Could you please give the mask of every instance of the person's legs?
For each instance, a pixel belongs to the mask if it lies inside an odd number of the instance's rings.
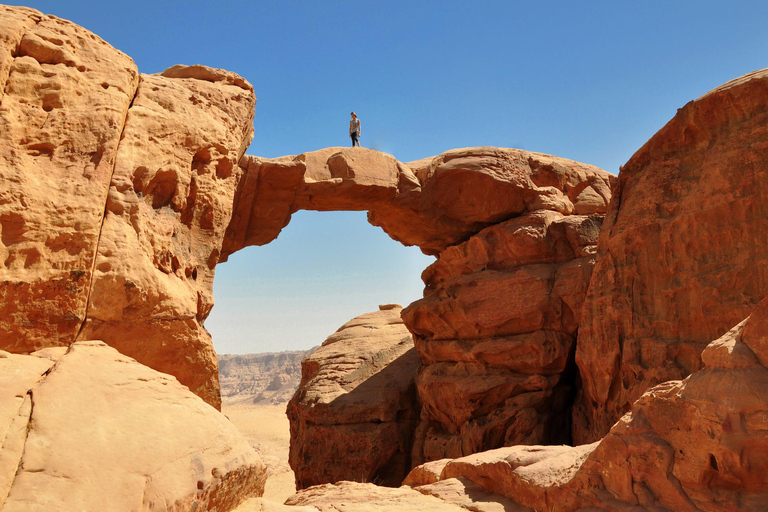
[[[356,143],[359,148],[359,141],[357,137],[357,132],[353,132],[350,136],[351,136],[352,142],[352,147],[355,147]]]

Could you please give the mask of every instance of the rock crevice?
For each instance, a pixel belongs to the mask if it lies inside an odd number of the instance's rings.
[[[107,214],[109,197],[109,190],[102,201],[104,208],[101,218],[99,232],[95,244],[90,273],[90,281],[87,287],[88,291],[85,300],[85,312],[79,327],[71,342],[74,342],[81,339],[81,333],[86,322],[91,301],[91,296],[93,289],[93,278],[96,268],[97,257],[104,227],[104,223]],[[129,113],[138,93],[141,82],[141,75],[138,80],[129,104],[124,116],[120,131],[120,135],[117,140],[117,145],[115,149],[115,153],[119,152],[121,143],[122,143]],[[109,182],[112,183],[116,167],[115,161],[110,175]]]

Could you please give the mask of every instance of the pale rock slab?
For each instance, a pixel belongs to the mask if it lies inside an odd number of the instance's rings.
[[[251,496],[259,496],[263,491],[266,472],[258,456],[227,419],[171,377],[146,367],[99,341],[83,341],[71,345],[65,354],[42,353],[36,356],[8,355],[0,358],[0,379],[13,378],[11,386],[2,386],[3,396],[0,402],[3,425],[8,425],[7,418],[18,410],[0,454],[0,490],[0,512],[16,512],[89,510],[130,511],[136,510],[159,511],[229,510]],[[6,471],[9,454],[17,454],[13,472]],[[16,425],[20,425],[22,436],[12,433]]]
[[[376,512],[380,511],[397,512],[411,512],[417,510],[421,512],[466,512],[465,508],[444,501],[433,496],[423,494],[408,487],[395,488],[381,487],[368,483],[361,483],[344,481],[336,484],[327,484],[315,486],[301,491],[286,501],[286,505],[314,506],[321,512],[336,512],[341,509],[347,512]]]

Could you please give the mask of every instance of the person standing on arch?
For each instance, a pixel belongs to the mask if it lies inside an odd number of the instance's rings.
[[[349,133],[352,140],[352,148],[357,144],[358,147],[360,147],[359,139],[361,132],[361,123],[357,116],[355,112],[351,112],[351,118],[349,126]]]

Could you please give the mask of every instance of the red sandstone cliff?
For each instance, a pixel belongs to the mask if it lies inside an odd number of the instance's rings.
[[[575,356],[583,383],[574,414],[574,442],[589,442],[601,438],[650,386],[669,380],[683,378],[701,367],[700,353],[711,339],[721,336],[747,315],[768,292],[768,241],[760,235],[768,230],[768,152],[764,149],[768,134],[768,72],[761,71],[736,79],[687,104],[624,165],[599,241],[597,262],[585,303]]]

